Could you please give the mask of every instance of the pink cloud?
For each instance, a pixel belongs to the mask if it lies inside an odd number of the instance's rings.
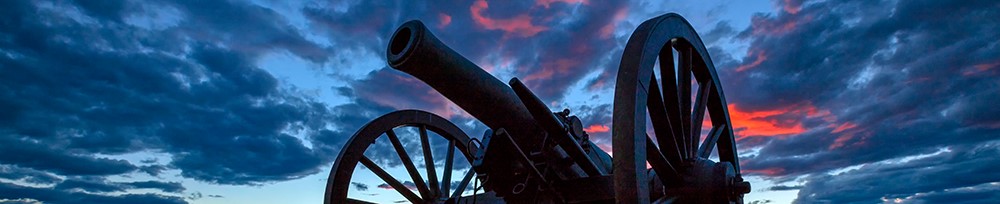
[[[443,28],[448,26],[451,22],[451,16],[448,15],[443,13],[442,13],[439,14],[439,19],[440,23],[438,27],[439,28]]]
[[[614,30],[620,22],[624,21],[627,16],[628,12],[628,8],[627,7],[623,7],[619,9],[618,9],[615,14],[611,22],[605,25],[599,30],[599,34],[600,38],[605,39],[609,38],[613,34]]]
[[[801,6],[802,2],[798,0],[783,0],[783,4],[782,9],[786,12],[790,14],[796,14],[801,10]]]
[[[857,127],[857,125],[853,123],[849,122],[846,122],[834,129],[831,133],[839,133],[845,130],[851,129]]]
[[[989,63],[985,63],[979,64],[972,66],[972,69],[967,70],[962,73],[963,76],[970,76],[978,74],[989,71],[998,67],[1000,67],[1000,61],[996,61],[998,62]]]
[[[767,60],[768,57],[765,51],[761,50],[748,50],[748,55],[754,56],[755,60],[749,64],[743,64],[736,68],[736,72],[741,72],[746,70],[749,69],[754,68],[760,65],[763,61]]]
[[[751,19],[751,33],[758,36],[763,35],[782,35],[794,30],[800,25],[810,22],[813,18],[810,14],[799,18],[796,16],[785,16],[782,18],[772,19],[756,16]]]
[[[534,25],[532,22],[532,18],[527,14],[522,14],[509,19],[494,19],[484,16],[483,13],[489,6],[485,0],[478,0],[470,7],[470,11],[472,18],[476,24],[488,30],[501,30],[505,32],[505,37],[509,34],[519,37],[530,37],[548,29],[548,27]]]
[[[557,59],[559,60],[543,62],[540,69],[530,74],[524,78],[524,81],[528,82],[530,81],[551,79],[554,75],[559,74],[566,74],[574,70],[573,68],[577,67],[581,63],[579,60],[571,59]]]

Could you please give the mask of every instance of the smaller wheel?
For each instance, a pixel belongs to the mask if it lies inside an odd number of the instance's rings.
[[[355,169],[359,163],[368,169],[411,203],[440,203],[452,198],[459,197],[469,184],[475,175],[471,168],[466,174],[453,193],[449,193],[451,186],[454,157],[456,148],[471,164],[473,154],[479,147],[469,147],[470,138],[456,126],[442,117],[427,112],[416,110],[401,110],[381,116],[365,125],[351,137],[342,149],[330,173],[326,189],[324,204],[338,203],[365,202],[348,198],[348,192],[350,188]],[[387,137],[418,192],[416,193],[386,171],[370,158],[363,154],[381,136]],[[424,156],[427,178],[426,183],[394,130],[406,127],[414,127],[419,129],[420,141]],[[438,180],[429,138],[428,131],[435,133],[448,141],[446,157],[443,168],[442,178]]]

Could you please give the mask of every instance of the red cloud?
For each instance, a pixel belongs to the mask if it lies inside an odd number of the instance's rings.
[[[730,117],[738,138],[757,136],[783,136],[804,133],[807,129],[803,127],[802,120],[809,118],[820,118],[825,121],[830,122],[837,120],[826,110],[821,110],[807,102],[771,110],[745,110],[734,104],[728,104]],[[776,118],[787,118],[782,120]]]
[[[767,118],[769,117],[783,115],[795,111],[793,110],[769,110],[755,111],[743,110],[734,104],[730,104],[729,108],[731,120],[735,130],[738,136],[769,136],[795,134],[805,132],[805,130],[802,126],[801,122],[789,124],[780,124],[773,120]]]
[[[470,8],[471,15],[476,24],[488,30],[503,30],[508,34],[512,34],[519,37],[528,37],[533,36],[540,32],[548,29],[547,27],[534,25],[530,16],[526,14],[519,15],[510,19],[493,19],[483,16],[483,11],[488,8],[488,3],[484,0],[477,0]]]

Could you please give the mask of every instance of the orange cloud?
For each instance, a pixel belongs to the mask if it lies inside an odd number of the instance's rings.
[[[528,37],[533,36],[540,32],[547,30],[547,27],[534,25],[530,16],[526,14],[519,15],[510,19],[493,19],[483,16],[483,11],[489,7],[487,2],[484,0],[477,0],[470,8],[471,15],[476,24],[488,30],[503,30],[508,34],[512,34],[519,37]]]
[[[604,133],[609,132],[610,128],[608,126],[599,124],[594,124],[584,129],[584,131],[588,132],[589,133]]]
[[[439,19],[440,23],[438,27],[439,28],[443,28],[451,24],[451,16],[448,15],[443,13],[440,13],[439,15]]]
[[[540,0],[536,1],[536,5],[539,5],[548,8],[552,3],[561,2],[569,4],[581,3],[585,5],[589,4],[588,0]]]

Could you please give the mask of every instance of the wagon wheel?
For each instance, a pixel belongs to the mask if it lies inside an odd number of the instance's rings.
[[[742,195],[749,192],[749,183],[743,181],[741,177],[734,135],[721,85],[711,60],[702,42],[690,24],[679,15],[670,13],[643,22],[632,35],[625,48],[618,73],[613,112],[613,127],[614,183],[616,200],[620,203],[645,203],[658,198],[657,202],[698,203],[742,203]],[[701,139],[702,122],[707,109],[712,126],[704,140]],[[660,182],[648,183],[646,161],[652,166]],[[646,126],[647,110],[655,139],[648,136]],[[716,147],[720,162],[716,163],[708,159]],[[658,59],[661,76],[658,80],[653,69]],[[698,85],[692,101],[693,82]],[[678,53],[676,63],[674,59],[674,52]],[[652,188],[656,193],[650,194]]]
[[[456,126],[442,117],[427,112],[416,110],[401,110],[384,115],[366,124],[348,140],[335,162],[328,179],[324,201],[325,204],[358,202],[360,201],[348,198],[348,192],[355,168],[359,163],[371,171],[378,177],[399,193],[411,203],[440,203],[450,199],[459,197],[469,184],[474,175],[473,171],[469,171],[457,187],[454,193],[449,193],[455,153],[456,148],[466,160],[472,161],[472,155],[479,147],[469,147],[470,138]],[[415,193],[369,158],[363,154],[376,140],[383,135],[387,137],[418,191]],[[427,182],[422,178],[413,162],[401,143],[394,129],[403,127],[415,127],[419,129],[420,138],[428,178]],[[434,132],[448,141],[448,147],[441,180],[438,180],[427,131]]]

